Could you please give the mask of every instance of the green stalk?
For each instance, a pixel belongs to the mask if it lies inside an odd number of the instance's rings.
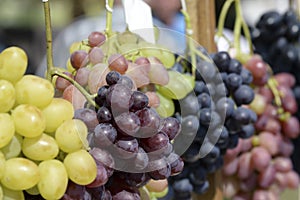
[[[112,9],[114,4],[114,0],[106,0],[106,6],[105,4],[106,10],[106,29],[105,31],[108,38],[112,35]]]
[[[253,54],[253,49],[251,37],[248,25],[246,23],[242,13],[242,8],[240,2],[240,0],[237,1],[239,2],[236,2],[236,8],[238,11],[239,16],[241,20],[242,26],[242,30],[244,31],[245,37],[247,41],[249,50],[251,55]]]
[[[248,25],[246,24],[244,20],[243,19],[242,26],[244,32],[245,36],[245,37],[247,41],[249,50],[251,55],[253,54],[253,47],[250,33]]]
[[[234,26],[234,45],[237,51],[237,55],[238,57],[241,53],[240,39],[241,35],[242,20],[241,13],[239,8],[240,0],[235,0],[235,4],[236,18]]]
[[[187,11],[182,9],[181,12],[183,14],[185,21],[185,30],[187,37],[188,50],[191,57],[192,70],[192,74],[194,78],[196,75],[196,63],[197,65],[195,52],[196,50],[193,41],[192,37],[193,33],[193,32],[191,24],[190,17],[187,12]]]
[[[77,88],[84,96],[88,102],[90,104],[95,107],[99,107],[98,106],[93,99],[94,96],[89,94],[80,84],[70,77],[63,73],[53,68],[50,72],[51,77],[56,76],[62,77],[63,78],[67,80]]]
[[[47,77],[46,77],[50,82],[51,80],[51,76],[50,71],[52,70],[53,66],[53,59],[52,42],[52,30],[51,23],[50,8],[48,0],[43,0],[44,9],[45,23],[46,40],[47,50],[46,52],[47,56]]]
[[[223,31],[225,24],[226,17],[230,7],[231,7],[231,4],[236,0],[227,0],[224,4],[221,11],[218,21],[218,30],[216,34],[217,36],[221,37],[223,35]]]

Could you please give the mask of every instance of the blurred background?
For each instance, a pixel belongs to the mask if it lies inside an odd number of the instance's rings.
[[[44,63],[43,60],[45,53],[44,13],[41,1],[35,0],[24,0],[20,1],[4,0],[0,0],[0,51],[8,46],[17,45],[21,47],[27,52],[29,59],[29,65],[27,73],[35,73],[38,67]],[[105,25],[105,10],[104,8],[105,0],[51,0],[51,7],[53,35],[53,40],[62,40],[68,45],[76,39],[76,41],[80,40],[84,37],[87,37],[86,33],[96,30],[102,31]],[[152,7],[156,25],[163,26],[183,33],[184,23],[183,18],[179,12],[180,4],[180,0],[144,0]],[[275,9],[281,11],[286,11],[288,4],[288,0],[242,0],[246,19],[250,25],[253,25],[263,11]],[[122,10],[119,10],[121,14],[114,12],[114,25],[116,29],[124,28],[124,16]],[[231,29],[233,25],[232,22],[234,18],[234,12],[232,9],[227,19],[226,27]],[[216,0],[216,19],[225,0]],[[116,0],[116,5],[120,6],[120,1]],[[65,52],[56,52],[56,54],[62,53],[61,58]]]

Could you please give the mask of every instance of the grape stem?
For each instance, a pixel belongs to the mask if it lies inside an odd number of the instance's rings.
[[[112,14],[113,10],[112,8],[114,4],[114,0],[106,0],[105,6],[106,10],[106,27],[105,32],[107,36],[108,39],[112,34]]]
[[[277,112],[281,121],[285,121],[289,119],[290,115],[290,113],[288,112],[284,112],[284,109],[282,107],[281,94],[277,89],[278,83],[274,78],[275,77],[270,77],[267,83],[267,84],[270,89],[272,92],[274,96],[274,100],[277,107],[278,107]]]
[[[51,20],[50,9],[49,2],[44,0],[41,2],[43,2],[44,8],[45,24],[46,40],[47,50],[46,55],[47,53],[47,77],[46,77],[50,82],[51,80],[51,76],[50,71],[52,70],[53,66],[53,60],[52,43],[52,33]]]
[[[235,8],[236,16],[234,27],[234,40],[233,45],[229,45],[236,48],[237,52],[237,57],[241,57],[239,56],[242,52],[241,51],[240,38],[241,40],[241,30],[243,30],[246,39],[248,44],[248,48],[250,52],[250,54],[253,54],[253,48],[249,28],[246,23],[244,19],[242,14],[242,10],[240,0],[227,0],[224,4],[222,8],[218,22],[218,29],[216,35],[218,38],[222,37],[226,38],[223,32],[224,32],[225,23],[226,17],[230,8],[233,3],[235,4]]]
[[[54,76],[58,76],[67,80],[77,88],[84,96],[88,102],[90,104],[96,108],[98,108],[98,106],[93,99],[94,95],[90,95],[80,84],[70,77],[54,68],[50,70],[51,79]]]
[[[222,8],[218,22],[218,30],[216,34],[219,38],[220,37],[224,36],[223,32],[224,30],[226,17],[230,7],[231,7],[232,3],[236,0],[227,0],[224,4]]]
[[[192,40],[193,30],[191,24],[190,17],[185,9],[181,9],[181,13],[183,14],[185,21],[185,30],[187,37],[187,50],[191,57],[192,70],[192,74],[195,79],[196,75],[196,67],[197,63],[196,56],[197,55],[204,60],[210,62],[210,60],[200,51],[196,49],[193,39]]]

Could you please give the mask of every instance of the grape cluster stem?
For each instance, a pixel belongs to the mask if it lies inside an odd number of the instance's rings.
[[[250,54],[253,54],[253,49],[250,32],[248,27],[244,19],[242,14],[242,10],[240,0],[227,0],[224,4],[222,8],[218,22],[218,30],[216,34],[217,37],[220,38],[222,37],[226,39],[226,42],[230,40],[224,35],[224,29],[226,17],[230,8],[234,2],[236,17],[234,27],[234,43],[232,44],[229,42],[231,46],[231,47],[235,47],[237,51],[237,57],[241,57],[245,55],[239,56],[243,53],[241,51],[240,40],[241,34],[241,30],[243,30],[245,37],[247,41]]]
[[[190,17],[186,9],[185,2],[184,0],[181,1],[182,5],[181,13],[183,14],[185,22],[185,32],[187,36],[187,53],[191,56],[192,72],[193,77],[195,78],[196,74],[196,67],[197,63],[196,56],[197,55],[201,58],[206,61],[211,62],[202,52],[196,49],[193,39],[192,40],[193,31],[191,23]]]
[[[46,36],[47,46],[47,74],[46,76],[47,80],[52,81],[52,80],[54,76],[58,76],[63,78],[67,80],[77,88],[85,97],[89,104],[95,107],[98,107],[93,99],[93,96],[88,93],[80,84],[73,79],[56,69],[53,64],[53,60],[52,41],[52,32],[51,21],[50,6],[48,1],[43,1],[44,8]],[[107,28],[108,35],[111,31],[111,27],[112,21],[110,17],[110,23],[108,23]],[[113,0],[109,0],[109,6],[113,7],[112,6],[113,4]],[[109,16],[109,12],[107,9],[107,13]]]

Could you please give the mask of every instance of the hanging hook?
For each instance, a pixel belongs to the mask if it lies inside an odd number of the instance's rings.
[[[109,5],[109,0],[106,0],[105,5],[105,7],[107,11],[112,13],[113,11],[113,10]],[[47,1],[48,1],[49,0],[47,0]]]
[[[180,0],[181,2],[182,9],[183,11],[187,11],[186,5],[186,1],[184,0]]]

